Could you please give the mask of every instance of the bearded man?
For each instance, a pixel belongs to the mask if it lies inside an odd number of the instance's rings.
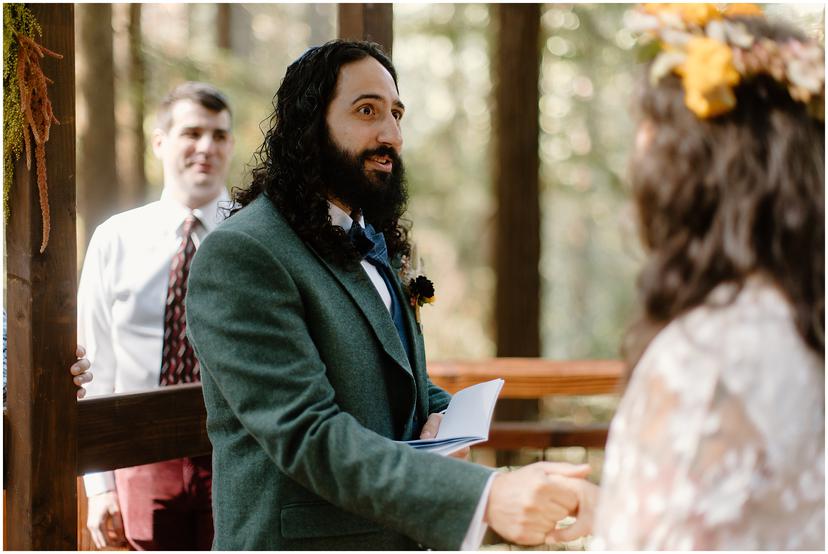
[[[390,61],[374,43],[334,41],[311,49],[290,65],[274,100],[275,109],[249,189],[235,195],[240,208],[204,241],[192,265],[186,306],[188,334],[201,364],[209,436],[213,446],[214,548],[225,550],[327,549],[477,549],[488,524],[508,540],[538,545],[577,502],[555,464],[535,464],[507,474],[467,462],[418,451],[394,441],[434,435],[451,397],[427,377],[422,334],[394,268],[410,249],[406,230],[400,224],[407,198],[403,177],[401,121],[406,110],[398,95],[396,73]]]

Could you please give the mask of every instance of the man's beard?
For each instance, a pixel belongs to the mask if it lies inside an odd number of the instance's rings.
[[[393,149],[386,146],[364,151],[357,155],[352,155],[339,148],[327,132],[320,152],[321,164],[321,176],[329,194],[344,203],[352,210],[361,210],[366,221],[378,229],[384,229],[388,224],[396,222],[406,209],[407,199],[407,190],[404,180],[404,169],[401,159]],[[386,156],[392,161],[392,171],[388,173],[379,171],[365,171],[365,163],[371,156]]]

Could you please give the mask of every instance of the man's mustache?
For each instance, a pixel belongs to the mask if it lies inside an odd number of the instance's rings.
[[[376,156],[386,156],[391,160],[395,169],[401,165],[401,159],[396,150],[388,146],[382,146],[377,148],[363,151],[359,157],[361,162],[365,162],[370,158]]]

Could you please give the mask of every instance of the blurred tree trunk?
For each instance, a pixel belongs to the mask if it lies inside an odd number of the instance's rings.
[[[219,3],[217,6],[216,23],[217,39],[217,48],[229,51],[232,50],[231,32],[232,18],[232,11],[233,5],[228,3]]]
[[[145,157],[146,143],[143,125],[145,113],[145,65],[142,49],[141,26],[141,4],[114,4],[113,9],[119,32],[116,36],[115,46],[117,93],[116,120],[118,124],[117,143],[117,168],[121,191],[118,207],[123,210],[139,206],[145,202],[147,189],[145,169]]]
[[[79,257],[95,228],[116,210],[118,193],[118,182],[115,163],[116,128],[115,124],[112,10],[112,4],[77,4],[75,13],[76,37],[76,100],[77,134],[77,201],[80,221],[78,240]]]
[[[393,4],[365,3],[357,3],[351,4],[339,3],[338,8],[338,37],[347,40],[366,40],[375,42],[381,45],[385,53],[390,57],[392,56],[393,38]]]
[[[540,331],[540,276],[539,271],[540,247],[539,166],[538,142],[539,130],[538,87],[540,56],[539,40],[540,28],[540,6],[536,4],[499,4],[493,8],[499,23],[493,67],[495,109],[494,114],[494,178],[497,206],[494,268],[496,273],[495,321],[497,357],[537,357],[541,354]],[[496,413],[497,419],[527,420],[536,418],[539,412],[537,401],[512,401],[499,401]],[[515,463],[500,455],[497,463]]]

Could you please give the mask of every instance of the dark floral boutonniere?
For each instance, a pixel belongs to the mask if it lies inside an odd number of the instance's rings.
[[[408,256],[402,256],[401,263],[400,275],[409,304],[414,310],[417,323],[421,323],[419,310],[423,305],[434,303],[436,299],[434,285],[432,281],[412,267],[411,260]]]

